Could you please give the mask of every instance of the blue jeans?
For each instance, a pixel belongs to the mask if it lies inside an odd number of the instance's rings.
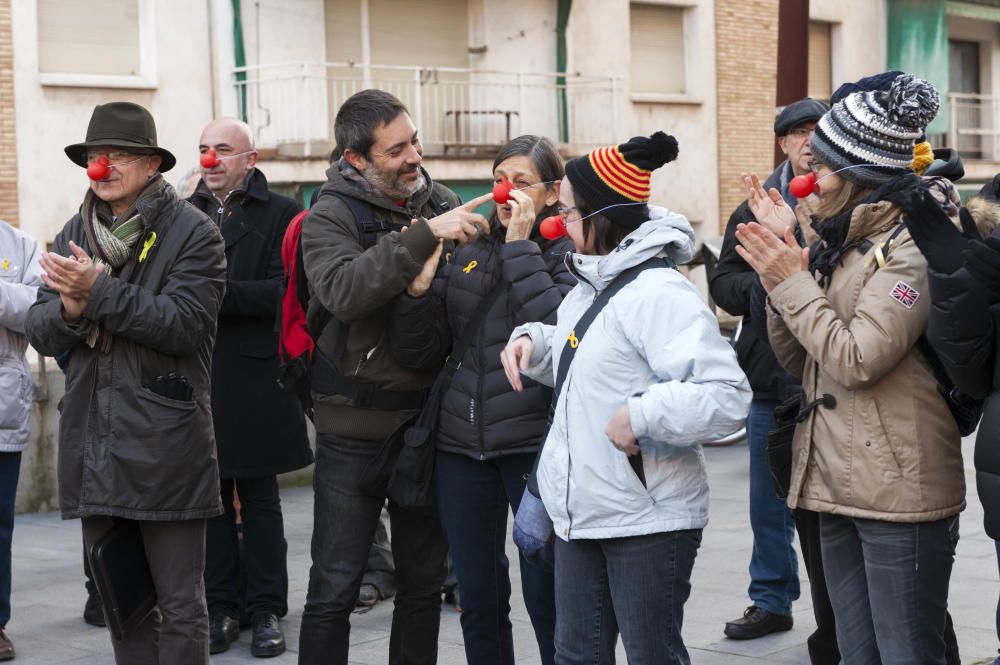
[[[691,592],[690,578],[703,533],[698,529],[602,540],[555,540],[556,573],[556,665],[613,665],[615,661],[615,646],[620,631],[630,665],[690,665],[690,660],[681,636],[684,605]]]
[[[753,548],[749,566],[750,582],[748,593],[754,605],[774,614],[791,616],[791,604],[800,597],[798,561],[793,545],[795,522],[785,501],[776,497],[766,454],[767,432],[775,427],[773,411],[779,402],[754,399],[752,403],[747,422],[749,457],[749,512],[753,541]]]
[[[11,585],[12,536],[14,525],[14,509],[21,459],[21,452],[0,452],[0,628],[4,627],[10,619],[11,609],[10,605]]]
[[[438,507],[461,594],[461,619],[467,662],[479,665],[514,665],[512,626],[509,618],[511,586],[508,570],[509,562],[505,552],[508,512],[517,510],[526,485],[525,476],[531,469],[535,454],[510,455],[486,461],[439,451],[437,459]],[[522,592],[532,624],[543,665],[554,664],[554,638],[556,619],[553,575],[519,556]]]
[[[955,548],[951,530],[958,517],[923,523],[896,523],[824,514],[820,516],[823,557],[828,590],[836,617],[837,638],[843,665],[943,665],[947,664],[946,649],[947,598]]]
[[[388,469],[370,488],[362,485],[363,474],[378,456],[381,443],[352,439],[322,433],[317,436],[314,475],[314,519],[308,592],[300,630],[299,665],[347,665],[349,651],[350,617],[356,605],[367,561],[388,489]],[[436,662],[440,618],[441,590],[447,546],[437,518],[404,509],[389,499],[391,545],[396,571],[396,590],[389,646],[388,665],[432,665]]]

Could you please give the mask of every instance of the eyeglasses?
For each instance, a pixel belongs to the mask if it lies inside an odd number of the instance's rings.
[[[561,217],[564,221],[568,221],[567,218],[573,211],[577,210],[577,206],[568,207],[558,206],[556,210],[557,215]]]
[[[812,128],[798,127],[789,131],[787,135],[797,138],[804,138],[810,136],[814,131]]]
[[[88,165],[97,162],[102,155],[107,158],[109,165],[116,166],[122,166],[138,160],[144,157],[151,156],[147,154],[135,153],[123,151],[110,151],[106,152],[86,152],[86,161]]]

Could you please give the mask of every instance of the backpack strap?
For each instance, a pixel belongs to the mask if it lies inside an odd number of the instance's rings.
[[[558,365],[551,409],[553,416],[556,402],[567,375],[571,362],[584,335],[597,316],[615,295],[647,269],[662,268],[676,268],[676,264],[669,257],[655,257],[624,271],[614,278],[611,282],[598,296],[577,322],[567,338],[562,351]]]
[[[557,402],[573,358],[580,343],[590,326],[599,314],[615,295],[647,269],[664,268],[676,269],[676,263],[668,257],[655,257],[618,274],[607,287],[601,292],[576,323],[566,341],[560,356],[552,399],[550,403],[548,422],[549,429],[554,421]],[[537,469],[548,434],[547,430],[539,446],[531,472],[527,478],[527,488],[535,497],[540,497],[537,482]],[[629,461],[644,486],[645,482],[641,458],[630,457]]]

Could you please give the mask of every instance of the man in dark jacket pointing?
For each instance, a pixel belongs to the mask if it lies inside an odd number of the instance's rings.
[[[174,155],[157,145],[154,121],[144,107],[117,101],[96,107],[84,142],[65,148],[72,162],[87,168],[91,183],[80,209],[55,239],[54,251],[41,258],[44,285],[28,314],[25,328],[30,343],[45,356],[67,354],[66,391],[60,406],[58,470],[62,517],[82,519],[87,550],[118,522],[137,521],[159,606],[121,639],[111,639],[118,664],[201,665],[208,663],[208,622],[203,583],[205,520],[221,513],[210,399],[210,369],[217,319],[225,287],[225,261],[221,236],[210,220],[177,195],[160,174],[175,165]],[[109,589],[99,589],[106,600]]]
[[[345,155],[327,171],[328,180],[302,226],[302,258],[310,289],[308,323],[318,338],[312,373],[317,439],[312,567],[300,635],[299,665],[347,665],[351,619],[381,508],[388,494],[392,463],[383,459],[379,451],[398,449],[402,433],[418,412],[438,370],[410,371],[395,362],[387,329],[393,304],[427,263],[436,264],[442,256],[442,239],[466,241],[489,231],[486,219],[470,210],[491,195],[460,205],[456,194],[433,182],[422,166],[422,145],[406,107],[390,93],[367,89],[352,96],[339,109],[335,122],[336,141]],[[405,508],[388,496],[397,586],[388,661],[399,665],[422,665],[436,662],[445,543],[437,518]]]

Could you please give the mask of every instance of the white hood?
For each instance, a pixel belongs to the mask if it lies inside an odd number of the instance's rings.
[[[615,249],[605,256],[598,256],[570,253],[567,258],[572,271],[584,279],[599,291],[620,273],[651,258],[659,256],[667,256],[679,265],[690,261],[694,254],[695,237],[691,225],[684,216],[657,206],[649,206],[650,218],[627,236]]]

